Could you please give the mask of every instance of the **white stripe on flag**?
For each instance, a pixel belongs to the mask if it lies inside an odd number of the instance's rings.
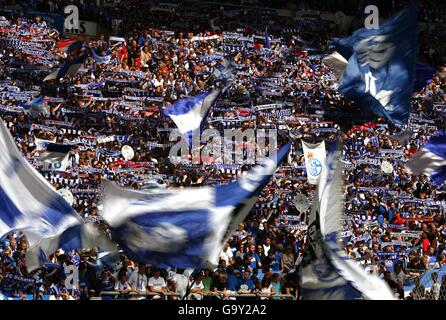
[[[406,170],[409,174],[418,175],[424,174],[429,176],[436,171],[441,167],[446,166],[446,160],[438,156],[425,148],[421,148],[406,164]]]

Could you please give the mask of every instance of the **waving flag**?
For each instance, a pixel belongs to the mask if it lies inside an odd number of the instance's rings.
[[[46,107],[44,99],[42,96],[39,96],[31,101],[31,102],[24,104],[23,107],[27,113],[28,112],[32,117],[38,117],[41,115],[45,116],[49,116],[50,112],[48,108]]]
[[[338,79],[339,80],[344,72],[346,68],[348,63],[347,59],[350,59],[354,52],[353,48],[352,37],[350,38],[334,38],[333,41],[336,47],[337,51],[330,55],[325,58],[323,62],[329,67],[330,67]],[[431,83],[436,70],[430,66],[421,62],[417,62],[415,68],[415,82],[413,92],[417,92],[424,88],[427,84]]]
[[[177,126],[179,130],[186,138],[190,145],[192,145],[192,136],[193,132],[199,131],[204,125],[209,111],[218,98],[222,90],[216,90],[211,93],[202,93],[192,98],[184,99],[178,101],[174,104],[164,110],[164,115],[170,117]]]
[[[359,299],[390,300],[394,299],[392,292],[385,282],[377,277],[368,274],[353,261],[348,258],[337,241],[341,237],[343,214],[343,200],[341,168],[338,162],[340,151],[329,153],[326,166],[322,174],[309,218],[308,237],[308,247],[304,254],[303,265],[300,271],[302,294],[304,300],[346,300]]]
[[[63,66],[45,77],[43,81],[54,80],[58,80],[68,75],[75,76],[78,70],[87,58],[88,57],[88,53],[89,52],[85,51],[83,53],[73,60],[69,61]]]
[[[406,164],[406,171],[411,174],[417,175],[424,174],[430,177],[436,185],[441,185],[446,179],[446,134],[444,131],[440,131],[436,136],[431,137],[427,144],[422,147]]]
[[[220,65],[217,66],[213,74],[216,79],[216,80],[220,80],[224,82],[225,84],[229,81],[234,79],[235,75],[234,77],[235,66],[231,59],[229,57],[225,57]]]
[[[237,224],[246,217],[264,186],[268,183],[277,166],[277,162],[270,158],[266,158],[263,162],[238,180],[226,185],[214,187],[175,189],[153,189],[146,192],[124,189],[106,181],[105,185],[102,215],[104,219],[110,226],[112,239],[118,243],[128,257],[141,263],[150,263],[162,267],[194,268],[210,263],[216,263],[222,246],[236,228]],[[289,148],[289,143],[278,152],[277,159],[281,163]]]
[[[70,38],[68,39],[64,39],[57,42],[56,45],[60,50],[69,54],[74,51],[78,48],[80,48],[83,42],[75,38]]]
[[[108,247],[114,247],[92,226],[84,224],[81,218],[55,189],[23,158],[16,146],[13,139],[4,123],[0,120],[0,237],[12,231],[23,231],[31,245],[26,257],[29,272],[43,263],[44,257],[52,253],[59,248],[66,250],[76,249],[84,247],[89,248],[102,244],[109,243]]]
[[[343,76],[338,90],[347,97],[357,101],[364,108],[371,107],[373,111],[379,115],[386,117],[397,125],[406,124],[410,113],[411,96],[414,86],[417,43],[416,29],[417,23],[417,11],[416,4],[412,4],[380,25],[380,29],[360,29],[342,42],[346,47],[351,46],[354,50]]]
[[[101,64],[107,64],[110,62],[112,55],[110,51],[108,50],[106,51],[104,56],[100,56],[97,54],[95,49],[92,49],[91,51],[92,55],[95,60],[96,63]]]
[[[42,152],[39,152],[39,157],[43,164],[43,171],[66,171],[68,163],[69,152],[73,145],[68,145],[58,144],[39,139],[36,139],[36,143],[39,147]]]
[[[329,67],[334,74],[338,80],[341,79],[344,72],[347,66],[348,62],[342,55],[337,52],[335,52],[330,55],[322,59],[323,64],[324,64]]]

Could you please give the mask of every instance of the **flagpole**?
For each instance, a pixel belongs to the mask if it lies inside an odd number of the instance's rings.
[[[183,300],[187,299],[186,298],[189,294],[192,287],[195,283],[196,282],[196,278],[194,276],[194,279],[192,283],[188,287],[184,296],[182,299]],[[198,274],[204,271],[202,270],[204,269],[200,269],[198,273]]]

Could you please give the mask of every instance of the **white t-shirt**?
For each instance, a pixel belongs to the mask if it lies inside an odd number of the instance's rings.
[[[225,252],[222,248],[222,250],[220,254],[220,258],[225,260],[228,265],[229,261],[229,260],[233,258],[233,253],[231,249],[229,247]]]
[[[123,284],[121,281],[118,281],[115,283],[114,290],[130,290],[131,288],[131,287],[127,281],[126,280]]]
[[[176,287],[175,293],[177,293],[181,299],[182,298],[183,298],[186,293],[188,285],[189,282],[187,277],[183,274],[176,274],[172,277],[172,281],[175,282],[175,289]]]
[[[433,293],[435,301],[436,300],[438,300],[440,296],[440,287],[441,287],[439,283],[434,283],[436,284],[433,284],[431,288],[431,292]]]
[[[144,292],[146,291],[146,289],[148,282],[147,276],[145,274],[141,274],[137,271],[134,271],[131,275],[128,282],[133,290],[138,290]]]
[[[199,283],[195,282],[193,284],[191,287],[191,291],[193,289],[199,289],[203,290],[204,288],[203,282],[201,280]],[[192,284],[192,281],[191,282]]]
[[[166,283],[164,279],[165,278],[160,277],[156,278],[154,277],[150,277],[152,278],[149,278],[148,286],[158,290],[163,288],[166,287]]]

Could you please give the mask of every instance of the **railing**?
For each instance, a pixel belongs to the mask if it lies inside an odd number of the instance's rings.
[[[134,299],[143,297],[147,298],[157,296],[165,300],[172,298],[180,299],[178,294],[171,292],[162,293],[152,292],[137,292],[129,291],[131,292],[109,291],[103,291],[100,293],[100,297],[92,297],[91,300],[102,300],[102,297],[107,296],[112,296],[116,299]],[[296,298],[293,295],[289,294],[280,294],[274,295],[263,293],[228,293],[224,295],[219,293],[213,292],[204,292],[201,294],[197,294],[203,298],[206,297],[235,298],[235,299],[256,298],[276,299],[281,300],[292,300]]]

